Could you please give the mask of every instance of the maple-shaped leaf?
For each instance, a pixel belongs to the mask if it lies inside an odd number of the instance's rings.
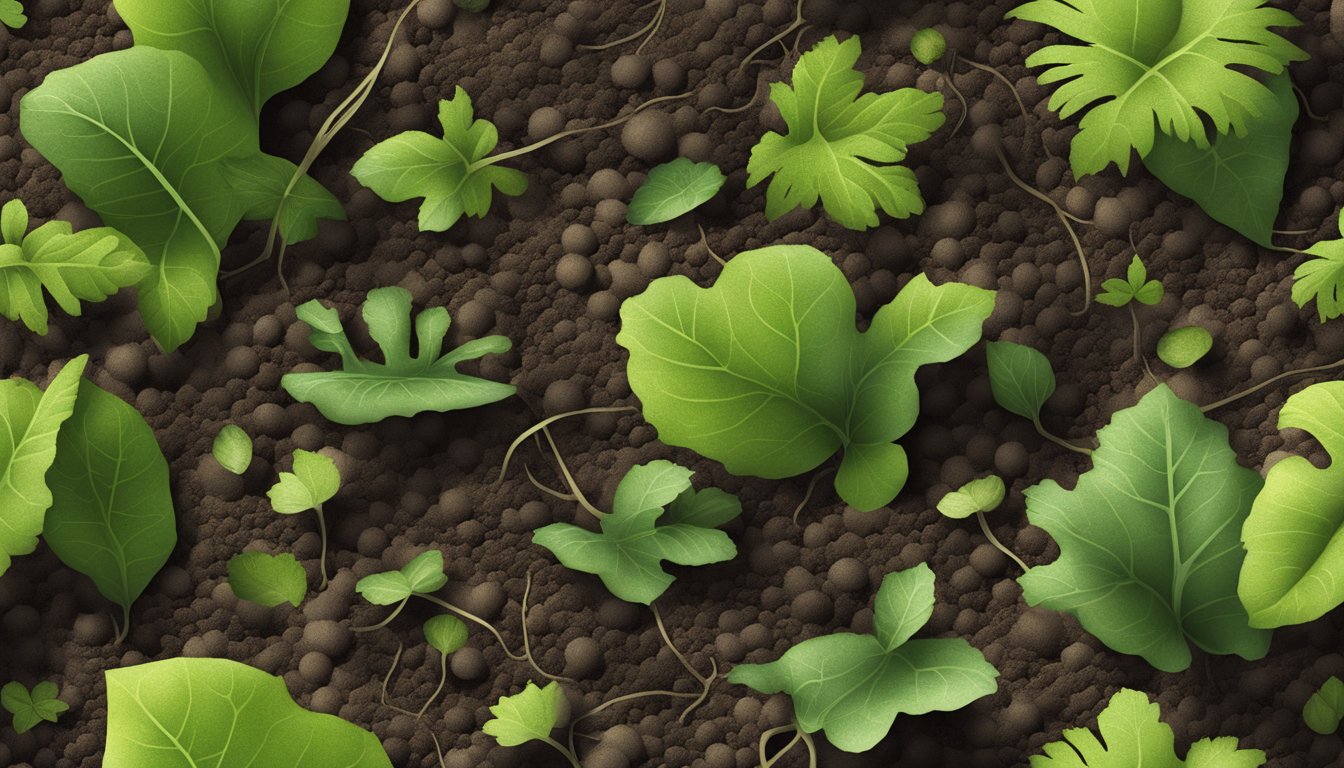
[[[878,225],[877,208],[896,218],[905,218],[925,210],[914,172],[897,164],[906,158],[909,145],[925,140],[944,123],[942,95],[908,88],[881,94],[862,94],[864,76],[854,68],[862,49],[857,36],[842,42],[830,35],[799,59],[792,76],[792,84],[772,83],[771,96],[789,129],[787,136],[768,131],[752,151],[748,166],[750,188],[773,176],[767,190],[767,217],[772,220],[798,207],[811,208],[820,199],[828,215],[847,228],[863,231]]]
[[[1283,72],[1287,63],[1307,59],[1306,53],[1270,29],[1300,25],[1288,11],[1263,6],[1265,0],[1032,0],[1008,12],[1007,17],[1045,24],[1085,43],[1048,45],[1027,58],[1027,65],[1048,67],[1038,78],[1042,84],[1062,83],[1048,105],[1064,119],[1087,109],[1072,144],[1070,159],[1075,178],[1101,171],[1112,162],[1127,174],[1133,149],[1144,159],[1153,148],[1157,130],[1207,150],[1206,117],[1218,133],[1245,135],[1249,119],[1269,114],[1279,106],[1270,90],[1241,68],[1255,69],[1274,74]]]
[[[498,132],[493,124],[483,119],[475,119],[471,97],[459,85],[454,98],[440,101],[439,117],[444,137],[438,138],[421,131],[404,132],[373,147],[352,167],[352,175],[389,203],[424,198],[419,215],[420,231],[445,231],[465,215],[481,218],[489,211],[495,188],[505,195],[516,196],[526,191],[527,179],[520,171],[496,166],[489,156],[498,143]]]
[[[1291,294],[1293,301],[1300,307],[1305,307],[1312,299],[1316,301],[1319,318],[1324,322],[1344,315],[1344,236],[1339,239],[1317,242],[1305,250],[1314,257],[1299,265],[1294,272],[1294,281]],[[1344,210],[1340,216],[1340,230],[1344,234]]]

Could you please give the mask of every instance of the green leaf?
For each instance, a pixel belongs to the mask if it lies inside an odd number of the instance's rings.
[[[45,681],[37,684],[31,692],[18,682],[11,682],[0,688],[0,704],[13,715],[12,724],[15,731],[21,734],[30,730],[42,721],[54,723],[58,721],[59,715],[69,710],[69,705],[57,698],[58,690],[54,683]]]
[[[1237,535],[1263,482],[1255,472],[1238,465],[1223,425],[1205,418],[1198,407],[1178,398],[1166,385],[1158,385],[1131,408],[1118,412],[1098,434],[1100,446],[1092,455],[1094,465],[1069,492],[1050,479],[1026,491],[1028,519],[1056,539],[1062,554],[1053,564],[1030,569],[1019,579],[1027,603],[1074,614],[1088,631],[1115,651],[1141,656],[1160,671],[1179,672],[1191,665],[1188,641],[1213,654],[1236,654],[1251,660],[1265,656],[1271,633],[1252,627],[1235,591],[1243,556]]]
[[[637,190],[630,203],[626,220],[633,225],[651,225],[670,221],[697,208],[712,198],[724,185],[726,177],[718,167],[710,163],[697,163],[685,158],[678,158],[651,170],[644,184]]]
[[[913,36],[910,43],[911,53],[917,61],[926,66],[930,66],[942,59],[946,53],[947,43],[945,36],[935,28],[924,28],[917,31]]]
[[[1303,714],[1304,721],[1311,730],[1322,735],[1331,735],[1337,731],[1341,722],[1344,718],[1344,681],[1332,676],[1310,698],[1304,707]]]
[[[942,95],[906,88],[882,94],[862,94],[864,76],[854,68],[862,49],[858,36],[840,42],[830,35],[801,57],[793,69],[792,84],[772,83],[771,100],[777,105],[789,132],[785,135],[769,131],[752,150],[748,165],[748,187],[754,187],[772,176],[767,192],[767,217],[773,220],[798,207],[811,208],[820,200],[829,216],[845,227],[862,231],[878,225],[877,208],[895,218],[905,218],[925,210],[914,172],[898,164],[906,158],[909,145],[927,140],[944,122]]]
[[[613,512],[600,520],[600,534],[573,525],[555,522],[534,532],[534,542],[550,550],[565,567],[599,576],[612,595],[630,602],[650,604],[672,584],[675,578],[662,570],[662,560],[686,566],[696,566],[731,560],[738,552],[730,537],[716,528],[741,515],[741,502],[727,494],[706,490],[697,495],[691,488],[691,471],[668,461],[660,460],[633,467],[619,483],[613,503]]]
[[[1120,689],[1098,717],[1098,734],[1087,728],[1065,729],[1062,741],[1048,743],[1042,748],[1045,754],[1031,757],[1030,768],[1213,768],[1259,768],[1267,758],[1261,750],[1238,750],[1236,738],[1204,739],[1192,745],[1186,761],[1176,756],[1173,729],[1160,721],[1160,706],[1149,701],[1147,694],[1128,689]]]
[[[563,701],[563,693],[556,681],[540,689],[533,682],[528,682],[524,690],[518,694],[501,697],[496,705],[489,708],[493,718],[485,722],[482,728],[483,732],[494,737],[501,746],[509,747],[516,746],[532,741],[549,741],[551,733],[556,726]]]
[[[1157,354],[1162,361],[1173,368],[1183,369],[1195,364],[1211,350],[1213,342],[1211,334],[1204,328],[1197,326],[1189,326],[1169,331],[1160,338],[1157,347]]]
[[[295,514],[317,508],[336,495],[340,488],[341,480],[340,474],[333,460],[321,454],[297,448],[294,454],[293,472],[280,472],[278,481],[267,493],[274,509],[280,514]]]
[[[373,574],[360,579],[356,585],[356,591],[373,605],[392,605],[407,599],[413,594],[428,594],[438,591],[447,583],[442,552],[438,550],[428,550],[414,558],[400,570]]]
[[[867,752],[886,736],[898,715],[956,710],[996,690],[997,673],[980,652],[961,639],[908,639],[930,619],[934,601],[932,572],[924,564],[885,576],[873,611],[876,636],[840,633],[806,640],[790,648],[778,661],[766,664],[741,664],[730,672],[729,682],[746,685],[764,694],[783,692],[791,696],[798,725],[807,734],[822,730],[832,745],[847,752]]]
[[[29,216],[26,206],[21,199],[16,198],[7,202],[0,210],[0,230],[5,244],[21,246],[26,236],[29,225]]]
[[[513,344],[505,337],[496,335],[475,339],[441,355],[444,339],[451,322],[446,309],[439,307],[424,310],[415,318],[416,354],[411,356],[411,294],[401,287],[370,290],[362,309],[370,334],[382,350],[383,364],[359,359],[347,340],[336,312],[313,300],[297,308],[299,317],[314,328],[310,338],[316,348],[341,355],[343,371],[294,373],[283,375],[281,385],[295,400],[314,404],[325,417],[336,423],[351,425],[372,423],[394,416],[410,416],[427,411],[444,412],[467,409],[503,400],[516,392],[515,386],[466,375],[456,370],[459,364],[488,355],[506,353]]]
[[[292,700],[282,679],[248,666],[224,659],[178,658],[107,671],[107,740],[103,768],[178,768],[182,766],[265,766],[269,768],[392,768],[376,736],[337,717],[305,711]]]
[[[714,287],[703,290],[683,276],[656,279],[644,293],[626,301],[621,308],[622,326],[616,342],[631,352],[627,370],[632,389],[643,403],[645,417],[666,444],[685,447],[724,464],[733,474],[778,479],[811,471],[843,447],[845,454],[835,488],[847,503],[865,511],[890,503],[905,483],[905,451],[891,443],[907,433],[917,417],[918,395],[913,376],[921,365],[950,361],[976,343],[995,301],[993,292],[962,284],[935,286],[918,274],[891,303],[878,310],[866,334],[855,329],[855,295],[841,272],[826,255],[809,246],[776,246],[739,254],[728,263]]]
[[[139,284],[140,311],[147,328],[165,350],[172,351],[189,339],[215,301],[221,245],[243,216],[219,168],[221,158],[256,153],[258,140],[252,116],[234,99],[221,95],[211,74],[187,54],[139,46],[111,53],[51,74],[21,101],[21,125],[25,138],[62,172],[65,183],[108,225],[125,234],[143,250],[153,268]]]
[[[68,362],[53,379],[45,394],[29,381],[13,379],[0,382],[0,417],[7,426],[0,433],[0,576],[7,571],[14,556],[29,554],[34,551],[53,497],[45,476],[56,458],[58,434],[75,409],[82,374],[89,357],[82,355]]]
[[[445,656],[453,653],[465,646],[468,636],[468,630],[464,622],[451,614],[441,614],[431,618],[424,623],[423,631],[428,643]]]
[[[1111,278],[1102,282],[1103,291],[1097,298],[1100,303],[1117,308],[1124,307],[1134,300],[1149,306],[1159,303],[1164,295],[1163,285],[1158,280],[1147,280],[1147,270],[1140,257],[1136,253],[1127,269],[1126,280]]]
[[[972,480],[957,490],[948,493],[938,502],[937,509],[945,516],[955,519],[963,519],[975,514],[991,512],[1001,504],[1006,494],[1006,489],[1003,480],[995,475],[989,477]]]
[[[997,403],[1006,410],[1035,422],[1039,420],[1041,409],[1056,389],[1056,380],[1051,366],[1044,354],[1030,347],[1010,342],[988,342],[987,347],[987,362],[992,392]]]
[[[227,424],[218,433],[212,445],[212,454],[221,466],[234,474],[241,475],[250,467],[253,457],[253,445],[250,438],[243,429],[234,424]]]
[[[1287,11],[1265,7],[1261,0],[1032,0],[1008,12],[1007,17],[1045,24],[1085,43],[1048,45],[1029,56],[1026,65],[1048,67],[1038,78],[1041,84],[1061,83],[1048,105],[1065,119],[1086,110],[1072,144],[1070,160],[1075,178],[1101,171],[1113,162],[1127,174],[1132,150],[1145,159],[1153,149],[1158,128],[1181,142],[1193,142],[1200,150],[1211,147],[1203,120],[1208,119],[1217,133],[1245,135],[1253,118],[1269,114],[1278,107],[1271,91],[1239,68],[1252,68],[1275,74],[1285,71],[1287,62],[1305,60],[1308,54],[1269,29],[1301,24]]]
[[[1212,218],[1262,246],[1272,246],[1272,231],[1280,210],[1294,126],[1299,116],[1299,107],[1289,74],[1285,71],[1266,82],[1276,100],[1273,108],[1260,115],[1248,118],[1244,134],[1218,135],[1206,148],[1159,133],[1151,152],[1143,161],[1145,166],[1170,189],[1195,201]]]
[[[1340,239],[1318,242],[1305,250],[1316,258],[1307,260],[1295,269],[1291,296],[1297,306],[1304,307],[1312,300],[1316,301],[1319,318],[1322,323],[1344,314],[1344,237]],[[1340,218],[1340,230],[1344,233],[1344,210]]]
[[[346,215],[339,201],[323,186],[307,175],[298,175],[296,184],[290,189],[290,182],[297,174],[297,167],[288,160],[264,154],[257,154],[245,157],[224,159],[221,164],[221,171],[245,211],[243,218],[247,220],[269,220],[279,216],[279,233],[286,244],[293,244],[313,239],[317,234],[319,220],[344,220]]]
[[[440,101],[439,117],[443,130],[443,139],[420,131],[404,132],[373,147],[356,162],[351,171],[355,178],[388,202],[397,203],[423,197],[418,226],[421,231],[446,231],[464,215],[481,218],[490,210],[494,188],[508,196],[521,195],[527,188],[527,177],[517,170],[495,166],[488,157],[499,141],[495,125],[483,119],[475,119],[471,97],[459,85],[454,98]]]
[[[1313,435],[1332,458],[1328,468],[1318,469],[1306,459],[1295,455],[1272,466],[1266,476],[1264,489],[1256,499],[1240,535],[1247,552],[1238,591],[1255,627],[1277,627],[1311,622],[1344,602],[1344,502],[1344,437],[1339,426],[1344,418],[1344,382],[1328,382],[1313,385],[1289,398],[1279,413],[1278,427],[1300,429]]]
[[[73,414],[60,431],[55,460],[48,474],[53,500],[45,522],[44,539],[64,564],[91,578],[103,596],[122,607],[124,616],[166,562],[177,542],[176,520],[169,480],[169,466],[150,427],[132,406],[88,381],[81,381]]]
[[[267,607],[272,607],[287,602],[296,607],[303,601],[308,589],[307,576],[301,564],[290,554],[272,555],[260,552],[245,552],[232,557],[227,564],[229,585],[237,597]]]
[[[0,0],[0,22],[13,29],[19,29],[26,25],[28,20],[22,4],[19,0]]]

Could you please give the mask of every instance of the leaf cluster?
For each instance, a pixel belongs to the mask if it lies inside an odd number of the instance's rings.
[[[1147,269],[1140,257],[1136,253],[1127,269],[1125,279],[1112,278],[1104,281],[1102,285],[1103,292],[1097,297],[1097,302],[1110,306],[1119,308],[1127,306],[1133,301],[1150,306],[1158,304],[1164,296],[1164,289],[1161,281],[1148,279]]]
[[[0,706],[12,714],[12,724],[15,731],[20,734],[26,733],[42,721],[55,723],[61,714],[69,710],[69,705],[59,699],[57,686],[52,682],[43,681],[34,686],[31,691],[19,682],[11,682],[0,688]]]
[[[429,550],[417,556],[400,569],[365,576],[356,583],[356,591],[373,605],[385,606],[403,602],[413,595],[425,595],[435,593],[447,583],[442,552],[438,550]]]

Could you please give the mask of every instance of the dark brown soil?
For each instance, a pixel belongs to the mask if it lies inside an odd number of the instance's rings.
[[[482,631],[454,659],[445,694],[420,723],[379,704],[381,682],[400,643],[406,647],[388,699],[416,709],[437,683],[436,659],[426,655],[415,610],[378,633],[349,632],[384,615],[355,598],[354,581],[436,547],[445,553],[451,581],[444,595],[495,622],[513,646],[521,644],[520,607],[526,575],[533,577],[529,630],[540,665],[581,679],[569,689],[576,712],[622,693],[694,684],[660,640],[649,610],[611,599],[596,579],[566,571],[529,538],[538,525],[579,519],[578,509],[537,492],[519,466],[494,485],[506,445],[542,415],[590,406],[634,405],[615,338],[619,302],[667,273],[709,284],[719,272],[694,223],[719,255],[780,242],[809,243],[831,254],[853,283],[866,316],[917,272],[1000,289],[986,337],[1024,342],[1048,353],[1061,379],[1046,420],[1058,432],[1083,440],[1146,389],[1133,358],[1128,313],[1097,306],[1082,317],[1083,272],[1053,211],[1013,186],[977,131],[1000,129],[1015,171],[1077,215],[1097,220],[1080,231],[1096,281],[1121,274],[1132,256],[1127,231],[1168,297],[1142,314],[1147,352],[1173,320],[1198,321],[1216,336],[1212,358],[1187,372],[1157,371],[1185,398],[1206,403],[1280,372],[1344,358],[1344,330],[1290,303],[1291,256],[1257,249],[1137,169],[1074,181],[1064,160],[1074,128],[1047,110],[1048,94],[1021,63],[1055,33],[1001,19],[1013,1],[807,0],[804,47],[832,31],[861,34],[869,87],[941,87],[940,77],[908,56],[913,31],[935,24],[963,55],[997,67],[1014,81],[1033,114],[1026,123],[1002,84],[977,71],[955,77],[972,105],[965,127],[949,136],[960,107],[947,89],[949,124],[911,157],[931,208],[926,215],[856,234],[809,210],[766,222],[762,188],[744,190],[746,158],[757,137],[780,122],[763,85],[786,77],[793,59],[775,45],[745,77],[734,74],[747,53],[793,20],[793,0],[670,0],[666,21],[639,61],[626,59],[638,42],[599,52],[573,50],[635,31],[654,11],[629,0],[496,0],[489,14],[452,13],[448,0],[424,0],[394,50],[379,91],[314,169],[350,214],[287,256],[288,296],[269,265],[223,284],[223,310],[180,352],[165,356],[146,338],[128,292],[74,320],[56,312],[46,338],[0,321],[0,373],[42,382],[67,358],[89,352],[94,381],[135,404],[152,425],[172,466],[181,544],[135,609],[129,642],[113,648],[107,603],[44,548],[0,578],[0,680],[57,680],[70,713],[23,736],[0,728],[0,765],[93,767],[100,763],[106,712],[103,670],[181,655],[228,657],[283,676],[299,703],[373,729],[397,766],[438,766],[431,731],[444,746],[448,768],[545,768],[562,763],[545,748],[502,749],[480,731],[490,704],[534,677]],[[1153,693],[1183,748],[1203,736],[1230,735],[1269,754],[1272,768],[1344,767],[1339,736],[1315,736],[1301,724],[1301,705],[1326,676],[1344,674],[1344,611],[1277,634],[1266,660],[1199,657],[1188,672],[1168,675],[1105,648],[1069,617],[1026,607],[1012,567],[973,526],[944,520],[932,507],[946,490],[992,470],[1013,482],[1008,504],[995,518],[997,535],[1033,565],[1059,552],[1042,530],[1026,525],[1021,490],[1047,477],[1070,486],[1087,461],[1041,440],[1027,423],[994,406],[981,347],[956,363],[923,373],[921,423],[909,438],[913,480],[892,507],[868,515],[846,509],[824,482],[793,524],[809,477],[780,482],[736,478],[687,451],[667,448],[637,415],[590,417],[554,432],[581,485],[602,504],[631,464],[668,457],[698,470],[698,482],[740,493],[746,513],[729,528],[742,553],[732,563],[685,572],[660,603],[673,638],[699,668],[768,661],[802,638],[871,626],[871,594],[884,573],[928,561],[937,575],[938,606],[926,636],[965,636],[1001,670],[999,691],[956,713],[899,719],[889,738],[868,755],[846,755],[821,744],[823,768],[1020,767],[1065,728],[1088,725],[1120,686]],[[405,286],[419,305],[447,305],[455,319],[454,341],[498,332],[515,341],[515,352],[479,364],[482,375],[518,384],[520,397],[470,412],[340,428],[278,388],[282,373],[327,361],[310,347],[294,306],[321,297],[350,317],[369,288]],[[693,91],[627,128],[586,134],[512,164],[532,177],[531,191],[444,235],[417,232],[414,204],[388,206],[348,175],[352,163],[375,141],[408,129],[433,130],[433,105],[462,85],[511,148],[560,128],[600,123],[652,97]],[[51,71],[132,42],[108,0],[32,0],[28,28],[0,37],[0,180],[41,218],[96,221],[18,134],[18,99]],[[791,720],[789,701],[719,681],[707,703],[681,725],[679,703],[656,697],[617,707],[589,723],[596,741],[580,740],[585,768],[750,768],[761,731]],[[1344,192],[1344,42],[1330,35],[1328,0],[1281,1],[1306,24],[1290,35],[1313,55],[1293,75],[1324,122],[1302,118],[1280,226],[1331,237]],[[329,506],[337,575],[327,592],[296,609],[261,610],[236,600],[225,580],[225,561],[246,548],[295,552],[315,574],[318,538],[310,521],[274,515],[263,493],[295,448],[322,449],[339,461],[346,487]],[[375,61],[400,2],[355,0],[342,45],[324,71],[267,109],[269,150],[298,159],[324,117]],[[625,204],[649,168],[676,154],[717,162],[730,176],[726,191],[695,218],[647,229],[624,224]],[[1243,463],[1257,469],[1294,450],[1324,460],[1317,445],[1274,429],[1277,409],[1302,378],[1216,411]],[[258,459],[243,480],[226,474],[208,454],[215,433],[234,422],[256,438]],[[265,233],[244,228],[225,254],[228,266],[252,260]],[[530,445],[519,457],[549,481],[552,465]],[[746,104],[760,85],[755,106],[733,115],[709,110]]]

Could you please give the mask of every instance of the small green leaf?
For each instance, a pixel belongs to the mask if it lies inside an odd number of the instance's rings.
[[[465,646],[468,636],[468,629],[464,622],[451,614],[441,614],[431,618],[424,623],[423,631],[428,643],[445,656],[453,653]]]
[[[16,732],[21,734],[30,730],[42,721],[57,722],[60,714],[68,711],[69,705],[57,698],[58,690],[54,683],[45,681],[37,684],[30,693],[23,685],[17,682],[10,682],[0,689],[0,704],[13,715],[13,727]]]
[[[942,59],[946,53],[947,43],[945,36],[935,28],[924,28],[917,31],[912,38],[910,43],[911,53],[917,61],[926,66],[932,65]]]
[[[1030,347],[1010,342],[988,342],[987,347],[987,361],[992,392],[997,403],[1007,411],[1037,422],[1043,406],[1055,391],[1056,383],[1052,367],[1044,354]]]
[[[1206,329],[1198,326],[1189,326],[1169,331],[1160,338],[1157,347],[1157,354],[1162,361],[1173,368],[1183,369],[1195,364],[1211,350],[1213,342],[1212,337]]]
[[[5,244],[21,246],[26,236],[29,225],[29,216],[27,208],[21,199],[16,198],[7,202],[0,210],[0,234],[3,238]]]
[[[670,221],[693,210],[709,200],[720,190],[726,181],[726,177],[718,167],[710,163],[697,163],[685,158],[679,158],[652,169],[643,185],[637,190],[630,203],[626,220],[632,225],[651,225]]]
[[[1304,262],[1294,271],[1294,282],[1291,295],[1296,306],[1303,307],[1315,299],[1320,322],[1324,322],[1344,315],[1344,235],[1339,239],[1318,242],[1305,250],[1315,257]],[[1344,234],[1344,211],[1340,213],[1340,231]]]
[[[1147,281],[1147,269],[1139,255],[1135,254],[1127,269],[1126,278],[1129,285],[1135,293],[1142,288]]]
[[[271,608],[286,601],[296,607],[300,605],[308,590],[307,575],[303,568],[291,554],[272,555],[260,552],[245,552],[230,558],[227,568],[230,587],[238,598]]]
[[[223,427],[216,437],[212,447],[213,455],[220,465],[230,472],[239,475],[243,474],[250,465],[253,457],[253,445],[251,440],[244,430],[234,424],[228,424]]]
[[[442,552],[438,550],[429,550],[416,557],[400,570],[373,574],[360,579],[355,590],[373,605],[389,605],[399,603],[414,594],[429,594],[438,590],[447,583]]]
[[[295,514],[317,508],[336,495],[340,488],[341,478],[334,461],[328,457],[318,453],[300,449],[294,452],[293,472],[281,472],[278,481],[268,492],[268,496],[275,511],[282,514]]]
[[[1134,298],[1142,304],[1152,306],[1160,303],[1164,295],[1164,290],[1163,285],[1158,281],[1152,280],[1145,283],[1134,292]]]
[[[488,708],[494,717],[482,726],[483,732],[494,737],[501,746],[509,747],[516,746],[532,741],[550,740],[550,734],[556,726],[561,710],[563,693],[557,682],[552,682],[540,689],[533,682],[528,682],[524,690],[518,694],[502,697],[497,704]]]
[[[1322,735],[1329,735],[1337,731],[1341,722],[1344,718],[1344,681],[1332,676],[1308,700],[1303,711],[1304,721],[1311,730]]]
[[[23,6],[19,0],[0,0],[0,22],[13,29],[20,29],[28,22]]]
[[[972,480],[957,490],[947,493],[938,504],[937,509],[945,516],[955,519],[963,519],[977,513],[985,513],[995,510],[1002,502],[1006,493],[1005,485],[1002,479],[996,476]]]

